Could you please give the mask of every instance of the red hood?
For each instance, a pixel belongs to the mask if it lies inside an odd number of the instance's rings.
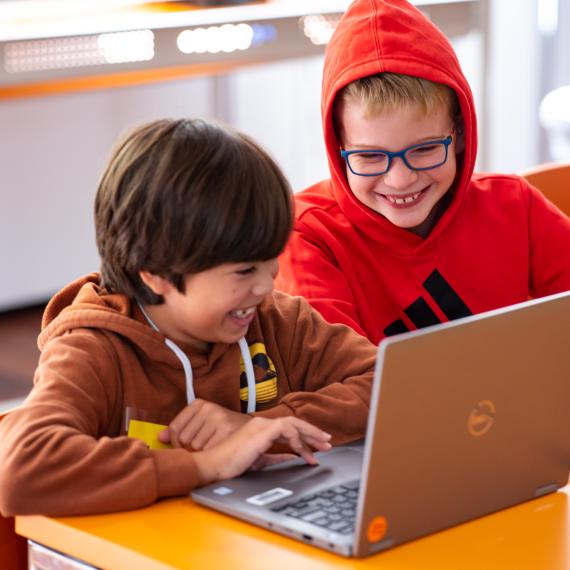
[[[342,18],[327,48],[323,80],[322,101],[322,113],[325,141],[332,180],[332,191],[346,217],[366,233],[378,239],[379,223],[383,224],[381,233],[391,242],[394,238],[402,245],[402,238],[408,245],[419,246],[424,240],[411,232],[396,227],[380,215],[368,209],[354,197],[346,181],[344,162],[339,154],[339,144],[333,128],[333,103],[338,91],[347,84],[359,78],[383,72],[394,72],[423,78],[450,86],[457,94],[464,120],[465,132],[465,153],[457,165],[461,170],[456,178],[455,197],[447,211],[438,223],[426,241],[433,241],[464,204],[470,178],[473,172],[477,147],[476,115],[472,93],[451,45],[444,35],[417,9],[405,0],[355,0]]]

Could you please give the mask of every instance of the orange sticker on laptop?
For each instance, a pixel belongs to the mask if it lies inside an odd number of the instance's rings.
[[[385,536],[387,531],[388,525],[386,518],[382,516],[377,516],[372,519],[368,526],[367,531],[367,537],[369,542],[374,543],[378,542]]]

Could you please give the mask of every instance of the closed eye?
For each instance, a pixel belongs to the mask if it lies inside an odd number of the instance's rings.
[[[257,267],[255,266],[251,266],[246,268],[238,270],[235,272],[239,275],[245,276],[253,273],[257,270]]]
[[[418,154],[426,154],[432,152],[433,152],[438,149],[442,145],[425,145],[427,146],[423,146],[412,149],[412,152]]]
[[[372,161],[385,160],[387,156],[383,153],[365,152],[361,153],[354,153],[352,156],[359,159],[360,160],[367,160]]]

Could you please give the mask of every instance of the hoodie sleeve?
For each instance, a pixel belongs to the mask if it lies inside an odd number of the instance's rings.
[[[197,483],[198,475],[192,455],[184,450],[149,450],[142,441],[123,436],[109,437],[120,433],[120,413],[114,409],[122,403],[120,378],[111,345],[102,333],[89,330],[76,330],[48,343],[42,354],[35,378],[35,386],[23,405],[9,414],[0,424],[0,511],[4,516],[29,514],[68,515],[116,511],[146,506],[161,497],[188,493]]]
[[[570,290],[570,218],[545,198],[541,192],[529,185],[529,193],[530,279],[529,288],[531,297],[538,297],[564,291]]]
[[[362,335],[366,335],[360,324],[361,320],[358,314],[354,297],[347,281],[340,267],[324,243],[311,237],[302,224],[297,223],[284,252],[279,259],[279,273],[277,281],[277,288],[289,294],[303,296],[329,323],[343,323]]]
[[[369,409],[373,374],[377,350],[375,346],[346,326],[329,324],[301,297],[290,298],[296,309],[295,313],[283,313],[283,330],[292,330],[291,334],[280,335],[281,356],[291,392],[284,396],[276,407],[256,414],[267,418],[294,415],[315,425],[331,434],[335,445],[363,438],[365,434]]]

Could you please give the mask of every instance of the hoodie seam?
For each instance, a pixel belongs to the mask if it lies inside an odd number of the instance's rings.
[[[47,343],[53,337],[68,331],[80,328],[91,328],[108,330],[119,334],[123,331],[136,332],[143,333],[143,329],[146,329],[145,325],[132,317],[120,315],[113,313],[109,314],[108,309],[90,308],[79,308],[76,310],[59,316],[42,332],[41,337],[48,337],[43,343]],[[163,342],[162,334],[155,331],[148,327],[147,334],[150,332],[151,336],[155,337],[157,341]],[[116,326],[118,318],[120,321],[120,327]],[[90,323],[88,317],[94,317]]]
[[[373,13],[373,19],[374,33],[373,35],[376,53],[376,61],[383,64],[382,49],[380,45],[378,29],[378,25],[377,10],[375,5],[373,1],[369,0],[369,4]]]
[[[96,332],[100,332],[106,342],[101,342],[101,346],[106,353],[109,359],[113,361],[116,381],[114,382],[115,388],[115,396],[119,396],[114,398],[115,402],[108,402],[110,408],[112,408],[114,413],[111,417],[120,417],[122,410],[122,404],[124,401],[124,394],[122,377],[120,363],[114,345],[110,331],[100,329]]]

